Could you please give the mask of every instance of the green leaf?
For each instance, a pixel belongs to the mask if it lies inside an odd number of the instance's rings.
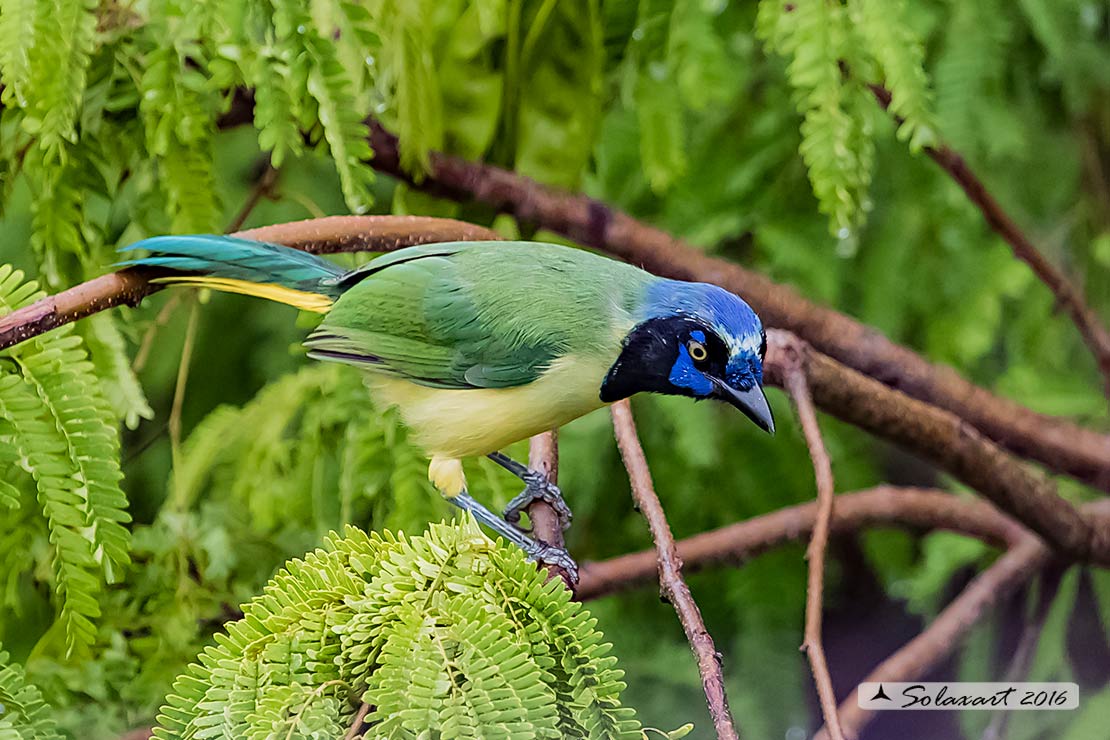
[[[548,581],[517,548],[489,541],[470,518],[457,526],[434,525],[421,537],[367,534],[353,528],[329,537],[325,548],[286,565],[259,596],[243,607],[244,618],[231,624],[176,683],[160,713],[154,737],[162,739],[209,735],[210,731],[234,737],[331,737],[350,723],[355,706],[346,699],[353,695],[371,706],[368,732],[377,737],[403,737],[430,731],[444,737],[484,736],[527,737],[639,738],[642,732],[633,712],[621,705],[622,675],[589,614],[558,581]]]

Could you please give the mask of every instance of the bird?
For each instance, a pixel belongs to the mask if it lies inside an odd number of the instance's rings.
[[[663,279],[635,266],[577,248],[548,243],[516,241],[467,241],[410,246],[375,258],[352,271],[303,250],[230,236],[204,234],[150,237],[120,251],[145,250],[149,255],[124,261],[118,265],[160,268],[154,282],[251,295],[324,315],[304,342],[309,358],[353,366],[363,371],[370,395],[383,405],[398,407],[404,424],[429,458],[429,480],[446,499],[525,551],[534,560],[575,570],[568,553],[532,537],[520,524],[520,512],[537,499],[553,505],[565,529],[571,515],[559,489],[539,473],[505,455],[501,449],[640,392],[720,400],[737,408],[763,430],[774,434],[774,419],[762,386],[767,340],[761,320],[744,299],[714,284]],[[498,516],[468,494],[462,459],[487,456],[525,482],[525,490]]]

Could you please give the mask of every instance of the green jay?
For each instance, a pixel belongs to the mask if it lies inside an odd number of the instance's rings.
[[[541,475],[501,454],[500,449],[641,391],[722,400],[738,408],[761,428],[773,433],[775,423],[761,386],[766,339],[760,319],[741,298],[715,285],[663,279],[627,264],[561,245],[523,242],[456,242],[403,248],[349,272],[319,257],[287,247],[224,236],[194,235],[153,237],[124,248],[149,250],[150,256],[122,263],[168,269],[161,281],[257,296],[325,315],[305,342],[310,357],[352,365],[364,371],[371,394],[384,404],[396,406],[415,440],[430,457],[429,479],[446,498],[540,561],[574,567],[566,553],[532,538],[517,525],[520,511],[537,498],[555,506],[566,527],[570,514],[558,490]],[[499,518],[468,494],[461,459],[486,455],[524,481],[526,487]]]

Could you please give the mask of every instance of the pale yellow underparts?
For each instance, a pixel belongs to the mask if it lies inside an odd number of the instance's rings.
[[[368,373],[367,382],[376,400],[397,407],[416,442],[430,455],[429,478],[444,495],[454,497],[466,489],[460,458],[484,455],[568,422],[605,405],[599,398],[601,383],[616,357],[610,358],[583,358],[567,356],[558,359],[540,378],[526,385],[499,389],[438,389],[417,385],[406,380]]]

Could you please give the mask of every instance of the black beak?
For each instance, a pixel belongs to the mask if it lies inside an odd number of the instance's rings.
[[[773,435],[775,430],[773,415],[762,388],[757,385],[746,391],[737,390],[718,379],[712,378],[715,388],[714,397],[729,403],[741,411],[758,426],[765,431]]]

